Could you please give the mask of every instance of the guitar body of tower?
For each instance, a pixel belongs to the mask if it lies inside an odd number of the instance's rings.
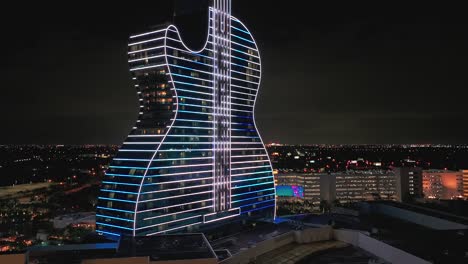
[[[110,165],[103,180],[98,201],[96,218],[97,232],[113,239],[123,235],[153,235],[171,232],[193,232],[212,225],[248,219],[273,219],[275,212],[275,190],[273,172],[267,152],[255,124],[254,109],[261,78],[261,63],[259,51],[254,39],[244,24],[231,15],[231,0],[214,0],[208,12],[208,35],[204,47],[197,51],[191,50],[185,45],[177,28],[173,25],[165,26],[130,37],[128,52],[130,70],[139,100],[139,115],[135,125]]]

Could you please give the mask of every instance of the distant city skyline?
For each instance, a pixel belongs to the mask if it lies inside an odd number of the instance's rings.
[[[351,3],[347,6],[314,2],[311,8],[296,4],[272,4],[266,7],[262,1],[235,0],[234,15],[245,19],[252,30],[262,52],[263,73],[259,99],[256,106],[257,125],[266,143],[277,142],[288,144],[409,143],[468,143],[468,116],[465,104],[467,81],[465,74],[468,41],[467,22],[462,8],[425,5],[423,9],[406,6],[385,7]],[[125,55],[130,33],[159,22],[162,17],[156,16],[154,12],[171,14],[172,1],[156,1],[145,4],[145,8],[100,4],[74,6],[69,8],[43,3],[31,4],[27,10],[19,6],[23,13],[22,18],[4,16],[5,34],[9,38],[5,52],[6,61],[2,65],[2,95],[0,99],[1,144],[120,144],[129,132],[137,118],[136,111],[138,104],[128,71],[129,67]]]

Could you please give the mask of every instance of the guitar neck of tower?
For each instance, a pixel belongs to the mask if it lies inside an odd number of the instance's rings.
[[[231,15],[231,0],[213,0],[213,8],[217,11],[224,13],[229,16]]]

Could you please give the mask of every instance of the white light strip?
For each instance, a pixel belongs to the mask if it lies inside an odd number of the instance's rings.
[[[224,217],[218,218],[212,220],[204,221],[205,224],[218,221],[223,220],[230,218],[236,217],[240,215],[236,214],[234,215],[229,215]]]
[[[151,217],[144,218],[143,220],[150,220],[155,219],[172,215],[185,213],[200,210],[202,210],[213,207],[211,206],[204,206],[206,207],[201,207],[188,210],[180,211],[175,213],[167,214]],[[200,203],[204,201],[198,201],[190,203],[191,204],[196,203]],[[211,201],[211,199],[207,199],[209,200],[204,200],[207,201]],[[181,206],[182,205],[177,205],[173,207]]]
[[[147,60],[151,59],[164,57],[164,55],[155,55],[157,56],[143,57],[145,58],[133,59],[128,61],[129,63],[134,62],[140,61]]]
[[[155,47],[148,48],[132,51],[128,52],[129,55],[142,52],[146,51],[153,50],[165,47],[163,46],[157,46]]]
[[[241,170],[248,169],[253,169],[262,168],[269,167],[269,165],[265,165],[267,166],[258,166],[246,167],[236,168],[232,168],[231,171]]]
[[[184,180],[171,181],[155,183],[149,184],[152,186],[156,186],[160,185],[171,184],[184,182],[201,181],[206,180],[210,180],[213,178],[211,177],[207,177],[203,178],[195,178]]]
[[[134,35],[130,36],[130,40],[131,39],[143,36],[157,33],[162,32],[167,30],[167,28],[165,29],[163,29],[150,32],[140,34],[136,35]]]
[[[146,177],[152,177],[150,178],[159,177],[164,177],[176,175],[181,175],[192,174],[195,172],[186,172],[182,173],[177,173],[163,174],[153,175],[149,175]],[[196,172],[197,174],[202,173],[206,173],[214,171],[212,170],[208,170],[204,171],[198,171]]]
[[[157,38],[146,40],[133,43],[129,43],[128,45],[129,47],[132,46],[141,44],[145,43],[152,42],[159,40],[163,40],[164,38],[165,37],[160,37],[158,38]]]
[[[135,68],[131,68],[130,71],[134,71],[147,69],[160,67],[167,66],[166,64],[158,64],[160,65],[156,65],[141,67]]]
[[[201,200],[188,203],[179,204],[173,205],[162,207],[155,208],[141,211],[137,212],[139,213],[143,213],[156,211],[161,210],[168,209],[173,207],[177,207],[179,206],[192,204],[196,203],[200,203],[207,202],[211,201],[211,199],[207,199],[205,200]]]
[[[250,99],[242,98],[231,96],[232,99],[241,100],[255,102],[255,100]],[[253,94],[252,96],[254,96]]]
[[[249,80],[240,79],[232,77],[230,78],[233,80],[244,82],[251,83],[256,85],[260,84],[258,82],[248,81]],[[245,88],[247,87],[243,87],[241,88]],[[239,87],[238,85],[237,87]]]
[[[195,215],[197,216],[192,216],[187,218],[179,219],[165,222],[153,225],[151,225],[143,227],[138,228],[135,230],[140,230],[149,228],[158,226],[171,223],[178,222],[191,219],[199,217],[202,217],[202,215]]]
[[[272,175],[274,174],[269,171],[262,171],[260,172],[251,172],[247,173],[235,174],[231,174],[231,177],[237,177],[242,176],[255,174],[266,173],[271,173]]]
[[[231,156],[232,158],[236,158],[251,157],[257,157],[268,156],[265,154],[261,154],[257,155],[243,155],[235,156]]]
[[[236,71],[231,69],[232,72],[243,75],[256,78],[259,79],[260,79],[260,77],[255,75],[244,73],[246,72],[242,72]]]
[[[274,176],[266,176],[268,177],[264,177],[249,179],[245,179],[241,180],[231,181],[231,183],[237,183],[241,182],[250,181],[261,180],[274,178]],[[269,181],[268,183],[270,183]]]
[[[141,194],[148,194],[159,193],[163,192],[174,191],[188,189],[192,189],[201,188],[209,186],[212,186],[211,182],[210,184],[198,185],[185,187],[181,187],[169,189],[160,190],[156,191],[144,192]],[[213,164],[209,164],[210,166]]]
[[[177,198],[190,196],[206,194],[206,193],[210,193],[213,191],[209,190],[211,191],[200,192],[187,194],[174,196],[160,198],[154,199],[152,199],[140,201],[137,203],[144,203],[157,201],[164,200],[169,200]]]
[[[240,88],[241,89],[245,89],[253,91],[255,91],[256,93],[257,89],[253,88],[245,87],[237,85],[231,84],[232,87]],[[258,87],[258,84],[257,85]]]
[[[243,161],[235,162],[231,162],[231,164],[237,164],[252,163],[257,163],[264,162],[268,162],[268,160],[252,160],[250,161]]]

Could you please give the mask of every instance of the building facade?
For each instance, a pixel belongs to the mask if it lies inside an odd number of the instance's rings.
[[[147,32],[131,36],[128,51],[130,70],[138,96],[140,110],[137,122],[109,167],[102,184],[97,207],[96,222],[97,232],[110,237],[117,237],[123,234],[137,236],[176,232],[193,231],[212,223],[248,218],[273,218],[275,210],[275,190],[271,163],[255,124],[254,109],[261,77],[261,66],[260,55],[254,39],[246,27],[237,19],[231,16],[231,1],[215,0],[209,10],[209,30],[204,48],[198,51],[191,50],[184,44],[177,28],[172,25],[165,25]]]
[[[426,198],[433,199],[450,199],[459,198],[463,197],[464,190],[463,181],[463,171],[436,170],[423,170],[423,190]]]
[[[414,198],[421,198],[424,196],[423,191],[422,168],[418,167],[397,167],[393,169],[395,174],[396,186],[396,200],[402,202],[410,200]]]
[[[282,173],[275,176],[277,187],[279,189],[285,188],[282,186],[303,187],[303,197],[294,197],[308,200],[314,204],[318,204],[323,200],[331,202],[336,200],[345,203],[379,199],[392,200],[396,200],[396,178],[393,170],[348,170],[348,171],[333,173]]]

